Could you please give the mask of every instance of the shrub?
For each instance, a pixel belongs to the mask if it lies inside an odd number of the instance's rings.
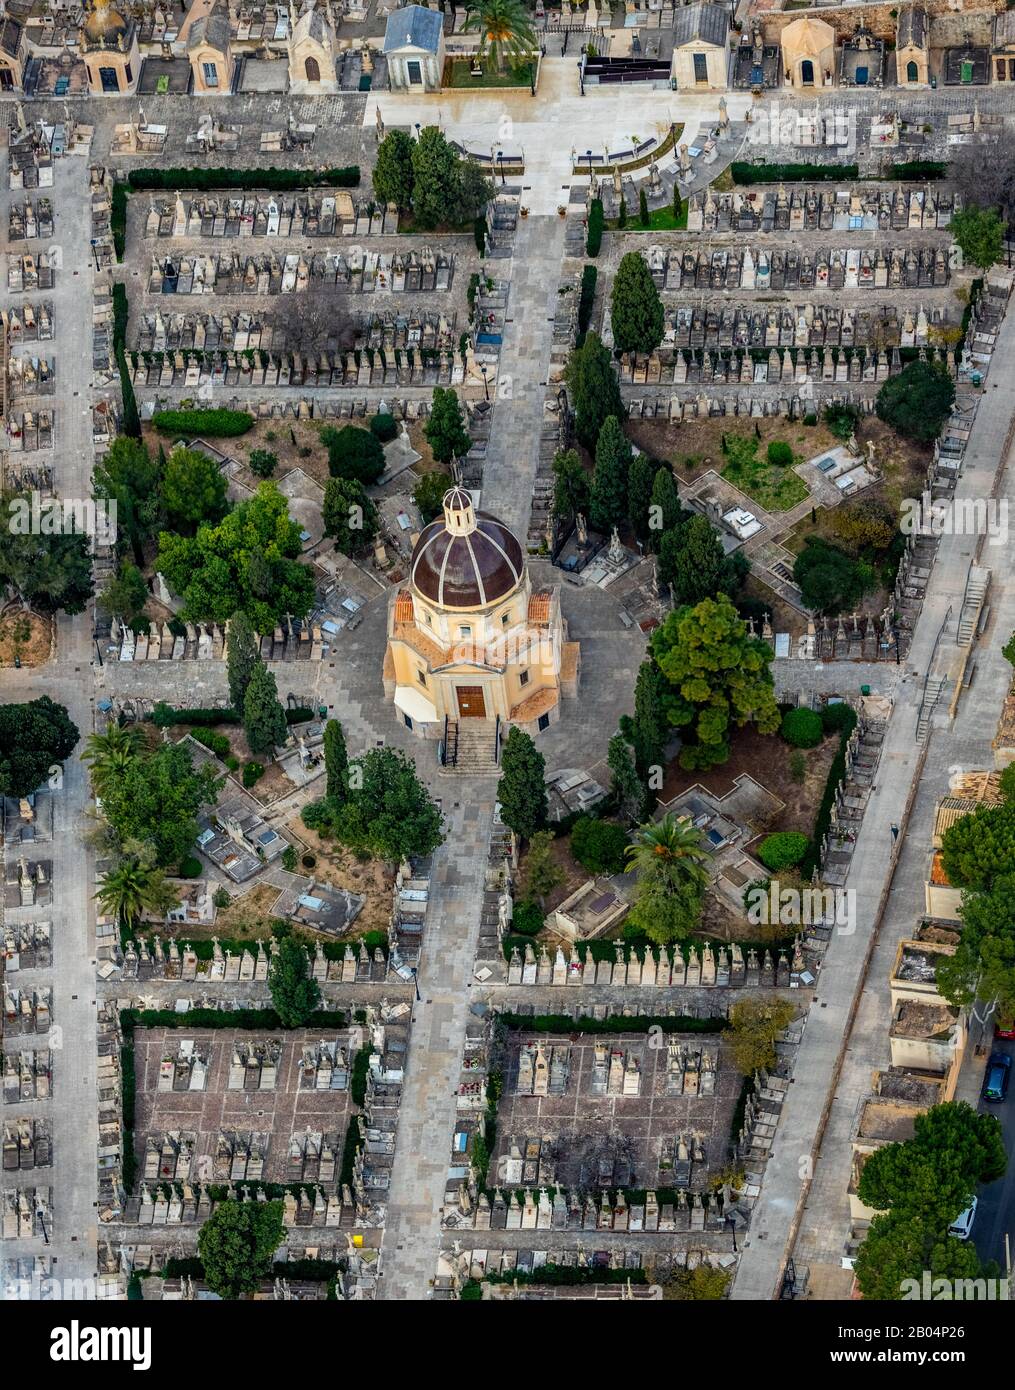
[[[785,467],[793,464],[793,453],[791,447],[783,441],[773,441],[767,447],[767,460],[770,465]]]
[[[821,716],[813,710],[803,707],[790,710],[783,716],[780,732],[786,742],[797,748],[813,748],[821,742],[823,735],[823,728]]]
[[[126,179],[132,191],[167,190],[222,190],[237,189],[290,191],[311,187],[357,187],[360,181],[360,170],[358,166],[334,167],[316,171],[295,168],[283,169],[272,166],[267,168],[238,169],[221,167],[209,168],[173,167],[161,169],[156,167],[131,171]]]
[[[231,708],[218,709],[203,707],[173,707],[164,702],[158,702],[154,708],[152,719],[157,728],[163,728],[178,725],[193,725],[238,724],[242,722],[238,714]]]
[[[297,853],[294,845],[288,845],[282,855],[281,860],[282,867],[289,872],[295,872],[297,864]]]
[[[801,751],[796,750],[790,755],[789,764],[789,773],[793,781],[799,784],[804,782],[806,775],[806,759]]]
[[[217,408],[213,409],[181,409],[156,411],[152,419],[153,427],[161,433],[176,436],[193,437],[236,437],[248,432],[256,422],[249,412]]]
[[[476,247],[481,257],[485,256],[487,235],[487,224],[485,216],[481,214],[474,219],[474,239]]]
[[[286,721],[288,725],[292,725],[310,721],[315,717],[315,712],[310,707],[302,706],[291,707],[285,710]]]
[[[231,754],[224,759],[225,765],[229,771],[234,772],[238,771],[240,767],[240,759],[235,755]]]
[[[759,183],[838,181],[855,181],[859,176],[858,164],[832,165],[804,163],[757,164],[735,161],[729,166],[734,184],[749,185]]]
[[[581,282],[578,316],[578,324],[577,345],[579,346],[584,342],[591,318],[597,282],[597,269],[594,265],[586,264],[583,268]]]
[[[573,857],[592,874],[616,874],[623,871],[628,837],[623,827],[615,822],[584,816],[578,819],[572,831],[570,845]]]
[[[252,472],[260,478],[268,478],[273,475],[278,464],[277,454],[269,450],[259,448],[251,451],[248,461]]]
[[[602,201],[598,198],[593,200],[589,211],[587,231],[586,250],[588,256],[594,258],[598,256],[601,246],[605,223]]]
[[[216,908],[221,909],[225,909],[231,904],[232,900],[231,896],[227,889],[223,887],[218,887],[213,894],[213,902]]]
[[[544,919],[542,911],[536,902],[530,901],[515,902],[511,926],[512,931],[525,935],[536,935],[543,926]]]
[[[264,774],[265,770],[263,765],[255,761],[248,761],[243,768],[242,778],[243,786],[248,789],[252,788]]]
[[[320,433],[321,442],[328,449],[329,471],[332,476],[355,480],[366,486],[375,483],[383,474],[386,462],[381,443],[378,437],[369,430],[352,425],[345,425],[337,429],[330,425],[323,428]]]
[[[179,866],[179,876],[183,878],[191,879],[200,877],[202,870],[201,862],[193,855],[188,855],[181,862]]]
[[[197,741],[221,758],[229,757],[231,746],[227,737],[212,730],[200,728],[193,732],[192,737]]]
[[[843,701],[838,703],[825,705],[820,713],[821,723],[825,732],[831,732],[844,730],[851,731],[856,722],[856,713],[848,703]]]
[[[370,421],[370,431],[382,444],[392,440],[398,435],[398,425],[393,415],[386,412],[374,415]]]
[[[801,860],[808,847],[808,837],[800,831],[777,832],[765,837],[758,848],[757,855],[766,868],[775,871],[793,866]]]

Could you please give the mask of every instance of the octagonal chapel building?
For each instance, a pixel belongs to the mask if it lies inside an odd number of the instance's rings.
[[[558,718],[561,695],[576,693],[580,666],[579,643],[568,641],[556,586],[532,590],[521,544],[502,522],[475,508],[470,492],[454,486],[443,497],[443,515],[426,526],[415,544],[409,567],[409,585],[394,593],[389,608],[383,687],[407,727],[422,736],[440,737],[447,721],[500,721],[536,734]]]

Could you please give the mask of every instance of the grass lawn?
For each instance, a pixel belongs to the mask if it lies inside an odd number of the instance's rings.
[[[788,510],[808,497],[809,493],[805,482],[792,470],[792,466],[776,466],[769,464],[765,456],[759,457],[759,442],[754,436],[726,435],[726,462],[721,471],[722,477],[756,500],[766,511],[775,512]]]
[[[686,230],[688,210],[687,200],[683,199],[679,217],[674,217],[672,204],[649,212],[648,226],[642,224],[636,207],[633,214],[629,211],[625,227],[620,228],[617,219],[607,221],[606,226],[612,230],[621,230],[626,233],[633,232],[644,232],[660,230]]]
[[[443,86],[455,89],[510,88],[523,88],[531,85],[535,75],[535,63],[526,62],[514,68],[506,67],[504,71],[499,71],[484,64],[484,71],[480,74],[473,74],[471,58],[452,59],[446,59],[443,76]]]

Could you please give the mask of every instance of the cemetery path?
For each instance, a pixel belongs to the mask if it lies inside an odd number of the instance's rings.
[[[533,214],[519,221],[515,235],[505,338],[498,369],[498,398],[484,468],[481,507],[501,519],[516,536],[524,539],[528,532],[533,486],[538,464],[544,397],[552,348],[553,326],[564,246],[565,218]]]
[[[462,782],[462,800],[447,808],[447,840],[437,853],[432,874],[419,983],[421,1001],[415,1004],[409,1054],[399,1110],[398,1131],[387,1207],[379,1297],[387,1301],[419,1301],[427,1299],[437,1263],[441,1231],[440,1219],[449,1167],[456,1112],[456,1090],[459,1080],[493,815],[495,782],[491,777]]]
[[[87,1286],[63,1282],[95,1279],[97,1239],[96,1204],[98,1138],[95,949],[93,892],[94,856],[87,843],[91,800],[87,773],[79,759],[81,744],[64,768],[63,788],[54,792],[53,840],[7,851],[8,863],[22,853],[29,862],[51,861],[52,904],[7,910],[11,921],[51,921],[53,925],[53,966],[41,983],[52,989],[50,1034],[26,1035],[17,1041],[22,1047],[51,1048],[53,1072],[52,1097],[4,1117],[21,1114],[51,1125],[52,1167],[3,1174],[0,1186],[53,1188],[47,1236],[1,1242],[0,1263],[32,1256],[49,1258],[52,1278],[62,1282],[51,1289],[53,1299],[88,1297]],[[57,490],[63,500],[91,497],[92,442],[90,341],[92,320],[93,262],[88,240],[79,234],[91,219],[87,161],[68,159],[56,161],[51,195],[56,219],[56,240],[63,257],[54,288],[45,295],[53,305],[54,353],[59,366]],[[58,620],[57,660],[42,667],[2,671],[4,701],[21,702],[48,695],[66,707],[83,740],[93,728],[92,614],[87,612]],[[0,202],[0,218],[5,226],[11,197],[6,192]]]
[[[787,1254],[809,1271],[811,1297],[832,1299],[848,1297],[853,1274],[842,1267],[851,1225],[847,1191],[852,1164],[851,1133],[861,1102],[870,1092],[872,1071],[890,1065],[890,1004],[888,980],[899,942],[911,933],[924,911],[924,885],[936,799],[946,793],[954,771],[993,767],[991,740],[1012,673],[999,648],[1015,625],[1015,568],[1010,547],[985,544],[979,562],[991,569],[991,615],[975,655],[976,679],[949,726],[947,712],[959,663],[956,630],[968,573],[977,545],[977,535],[942,536],[906,665],[907,681],[897,687],[895,706],[877,772],[877,793],[869,804],[857,840],[846,888],[856,891],[855,930],[832,934],[794,1067],[794,1075],[732,1293],[739,1301],[775,1298]],[[1015,493],[1015,461],[1007,431],[1015,414],[1015,313],[1004,318],[985,391],[980,401],[956,495],[957,499],[989,497],[999,460],[1007,459],[999,495],[1006,498]],[[924,682],[935,656],[942,670],[951,662],[951,677],[939,701],[928,745],[917,745],[916,734]]]

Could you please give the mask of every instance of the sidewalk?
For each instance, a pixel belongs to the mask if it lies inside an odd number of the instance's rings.
[[[954,726],[944,729],[952,687],[945,687],[925,746],[915,744],[924,673],[930,669],[939,632],[943,633],[936,664],[949,660],[953,676],[959,662],[954,638],[968,571],[977,545],[977,536],[945,536],[941,541],[878,769],[877,788],[859,833],[847,887],[856,891],[857,929],[853,935],[834,935],[830,943],[795,1063],[794,1075],[731,1297],[742,1300],[776,1299],[786,1256],[793,1251],[798,1267],[808,1266],[816,1296],[847,1297],[852,1276],[840,1266],[850,1226],[847,1192],[851,1162],[849,1136],[857,1106],[869,1089],[872,1070],[889,1064],[888,973],[898,942],[910,932],[921,913],[934,801],[946,791],[952,770],[993,766],[990,742],[1012,671],[999,652],[1015,621],[1015,589],[1009,548],[985,546],[979,562],[991,568],[991,624],[974,649],[977,679],[963,696]],[[1015,409],[1015,313],[1010,312],[1003,323],[986,390],[978,411],[957,496],[970,498],[988,496]],[[1001,494],[1010,497],[1014,484],[1009,464]],[[893,842],[892,826],[900,827],[899,843]]]

